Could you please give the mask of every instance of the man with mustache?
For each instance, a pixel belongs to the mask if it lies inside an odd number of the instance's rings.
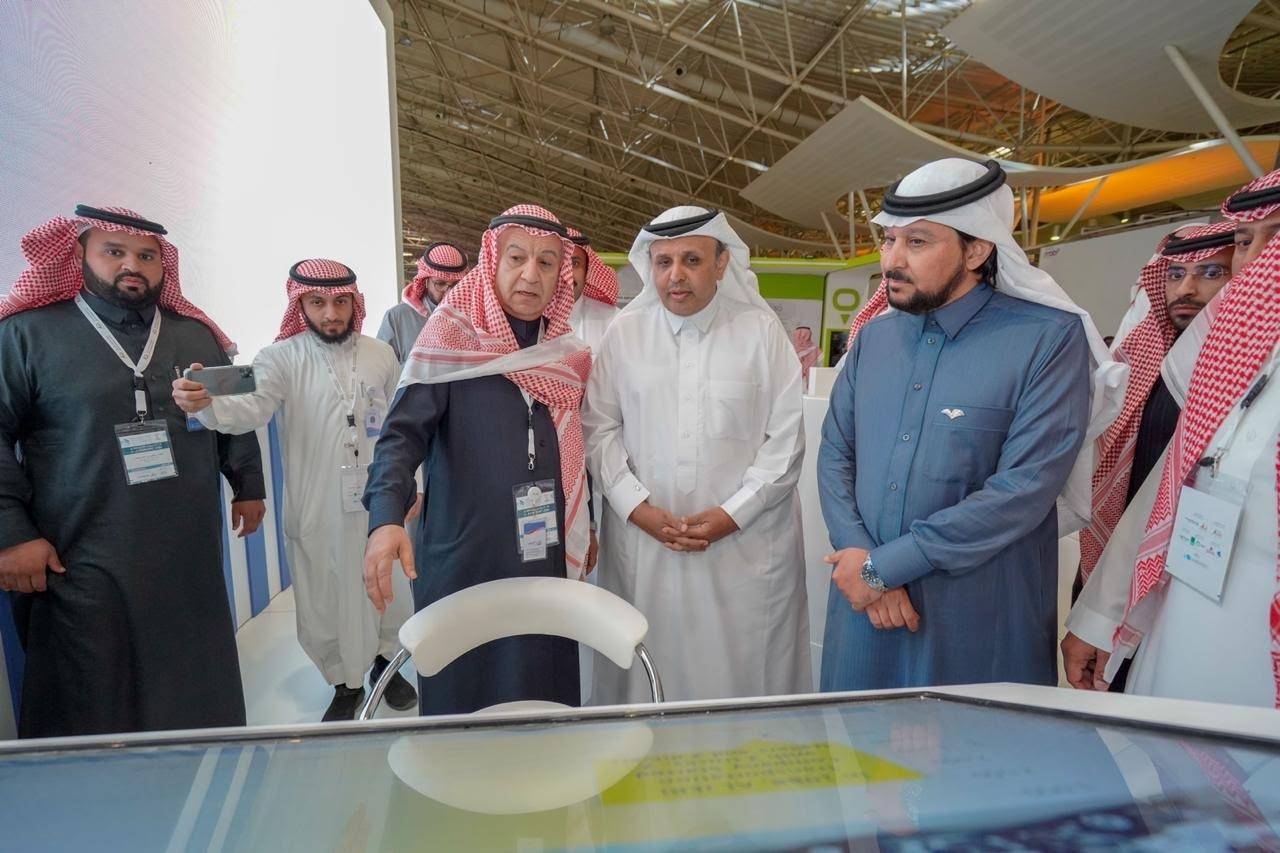
[[[424,249],[416,264],[417,272],[414,278],[404,289],[401,302],[387,310],[376,337],[391,346],[399,362],[403,365],[428,318],[444,299],[448,292],[464,275],[468,268],[468,257],[461,247],[447,242],[433,242]]]
[[[294,584],[299,642],[335,693],[321,721],[352,720],[362,700],[365,672],[375,682],[399,648],[398,629],[408,615],[407,596],[401,596],[401,605],[379,615],[366,600],[361,583],[361,565],[368,514],[360,503],[367,471],[401,371],[391,346],[360,333],[366,312],[354,272],[344,264],[327,259],[308,259],[292,265],[286,285],[288,303],[277,340],[254,357],[256,392],[212,398],[201,384],[180,378],[173,383],[175,401],[209,428],[232,434],[244,434],[266,425],[275,415],[279,420],[285,486],[283,520],[290,568]],[[413,687],[397,673],[385,693],[386,703],[399,711],[417,702]]]
[[[1160,366],[1173,344],[1230,277],[1234,223],[1228,220],[1210,225],[1186,226],[1166,236],[1139,275],[1138,295],[1121,325],[1119,343],[1112,348],[1117,358],[1131,367],[1122,412],[1097,441],[1097,461],[1092,480],[1093,510],[1089,525],[1081,533],[1082,557],[1079,584],[1088,579],[1116,522],[1162,453],[1175,428],[1180,409],[1160,373]]]
[[[1124,691],[1139,694],[1280,708],[1280,595],[1277,591],[1277,451],[1280,398],[1277,382],[1280,288],[1280,169],[1252,181],[1224,201],[1221,212],[1234,227],[1233,277],[1182,332],[1161,365],[1161,375],[1181,410],[1174,436],[1117,523],[1098,562],[1069,615],[1062,650],[1068,681],[1079,689],[1109,690],[1124,660],[1134,659]],[[1218,501],[1203,529],[1232,531],[1224,546],[1209,539],[1198,544],[1217,550],[1211,557],[1190,547],[1206,494]]]
[[[380,611],[406,600],[408,595],[392,586],[397,558],[413,582],[413,604],[418,610],[467,587],[493,580],[517,577],[585,578],[595,564],[580,409],[592,355],[567,322],[574,300],[571,261],[573,246],[562,223],[544,207],[520,203],[494,218],[482,235],[477,263],[429,318],[409,358],[371,470],[364,500],[370,515],[363,576],[369,598]],[[420,709],[423,714],[467,713],[498,704],[529,699],[580,705],[578,644],[559,636],[507,637],[470,650],[431,677],[419,679]],[[414,472],[425,464],[427,505],[410,533],[404,515],[414,499]]]
[[[876,220],[885,230],[880,260],[885,282],[852,323],[849,348],[831,397],[819,452],[817,484],[834,551],[820,685],[826,691],[1001,681],[1054,684],[1057,625],[1058,497],[1072,515],[1087,517],[1087,504],[1065,487],[1092,468],[1087,455],[1080,459],[1089,423],[1112,415],[1124,368],[1113,365],[1094,325],[1046,273],[1033,267],[1012,236],[1013,198],[998,164],[949,159],[923,165],[888,190]],[[1099,413],[1091,419],[1091,384]]]
[[[71,218],[57,217],[25,235],[21,245],[29,265],[0,304],[0,589],[9,591],[26,656],[19,731],[22,737],[66,736],[245,724],[245,712],[234,630],[222,572],[222,508],[218,478],[220,470],[232,487],[231,519],[243,537],[257,528],[265,512],[262,466],[257,440],[193,430],[170,396],[174,365],[228,365],[235,346],[209,318],[182,296],[177,251],[162,226],[124,208],[80,206]]]
[[[646,643],[660,663],[667,699],[705,699],[808,692],[811,686],[807,609],[797,484],[804,450],[801,367],[778,316],[760,296],[746,246],[722,213],[693,205],[669,209],[641,228],[628,257],[644,285],[640,294],[623,309],[605,334],[588,384],[584,421],[589,461],[595,483],[605,497],[601,585],[636,605],[650,620]],[[595,703],[646,701],[648,693],[642,674],[626,672],[601,660],[595,668]]]
[[[1081,562],[1073,590],[1073,601],[1098,562],[1117,522],[1161,456],[1174,431],[1181,410],[1160,373],[1163,361],[1176,340],[1230,277],[1234,223],[1229,220],[1210,225],[1184,226],[1165,237],[1139,275],[1136,297],[1121,325],[1118,345],[1112,347],[1117,359],[1131,366],[1121,413],[1096,440],[1096,463],[1092,478],[1092,513],[1089,524],[1080,532]],[[1113,681],[1113,689],[1122,691],[1127,668]],[[1063,645],[1069,649],[1075,638],[1070,634]]]

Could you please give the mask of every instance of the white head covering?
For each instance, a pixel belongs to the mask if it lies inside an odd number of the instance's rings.
[[[1090,515],[1093,440],[1115,419],[1123,403],[1129,367],[1113,360],[1090,315],[1073,301],[1048,273],[1033,266],[1012,235],[1015,218],[1013,194],[1001,177],[983,194],[971,193],[969,201],[951,209],[912,215],[895,215],[882,210],[872,221],[884,227],[904,227],[922,218],[994,244],[998,259],[996,289],[1021,299],[1076,314],[1081,318],[1091,354],[1092,377],[1090,418],[1084,447],[1060,499],[1060,534],[1064,535],[1085,525]],[[896,197],[923,201],[922,197],[945,194],[992,176],[990,166],[959,158],[947,158],[924,165],[907,175],[889,192]]]
[[[643,285],[641,293],[624,308],[624,312],[642,309],[660,300],[652,275],[650,252],[651,245],[660,240],[691,236],[705,236],[717,239],[727,247],[730,257],[726,270],[718,286],[718,292],[733,298],[766,309],[776,320],[776,315],[760,294],[758,280],[749,267],[751,255],[747,246],[729,224],[724,214],[697,206],[684,205],[671,208],[659,215],[639,232],[629,252],[629,261],[639,276]],[[660,226],[675,227],[668,236],[647,229]],[[688,230],[681,229],[678,224],[687,220],[691,223]]]

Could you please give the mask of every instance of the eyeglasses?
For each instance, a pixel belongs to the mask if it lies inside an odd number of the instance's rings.
[[[1219,281],[1230,277],[1230,270],[1223,264],[1212,264],[1198,265],[1192,268],[1180,266],[1170,266],[1166,274],[1166,283],[1180,283],[1189,278],[1207,281]]]

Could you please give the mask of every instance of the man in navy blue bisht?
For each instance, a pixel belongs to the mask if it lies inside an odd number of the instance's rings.
[[[1084,442],[1116,408],[1115,393],[1123,393],[1124,368],[1109,361],[1104,343],[1088,318],[1045,273],[1034,268],[1012,238],[1013,200],[999,164],[950,159],[922,166],[889,190],[876,221],[886,229],[880,258],[885,282],[852,324],[848,355],[834,387],[819,449],[818,478],[822,509],[835,552],[826,559],[834,566],[823,649],[821,688],[826,691],[1001,681],[1053,684],[1056,679],[1058,497],[1076,524],[1088,514],[1091,459]],[[1091,371],[1093,375],[1096,416],[1091,417]]]

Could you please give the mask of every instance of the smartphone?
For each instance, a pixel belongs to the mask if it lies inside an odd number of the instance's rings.
[[[253,365],[229,365],[196,369],[187,368],[183,374],[184,378],[202,384],[211,396],[226,396],[250,393],[257,389]]]

